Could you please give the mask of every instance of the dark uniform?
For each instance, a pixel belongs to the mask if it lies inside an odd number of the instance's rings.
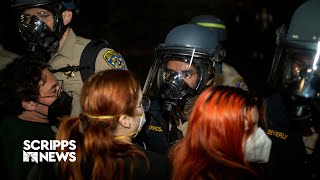
[[[156,56],[154,63],[149,72],[143,91],[144,95],[150,97],[151,101],[150,109],[146,113],[147,122],[144,127],[143,131],[139,133],[140,139],[136,139],[149,150],[162,153],[166,153],[169,147],[180,140],[187,131],[188,123],[187,119],[191,112],[191,110],[197,96],[208,86],[213,84],[213,77],[215,66],[219,59],[213,59],[218,42],[216,34],[209,31],[209,29],[193,24],[185,24],[173,28],[167,35],[164,43],[157,47],[155,52]]]
[[[267,133],[273,142],[272,145],[270,158],[271,162],[270,170],[272,179],[320,179],[319,173],[320,167],[320,148],[319,143],[320,123],[319,119],[320,109],[320,65],[319,61],[320,33],[320,26],[318,22],[320,15],[320,0],[309,0],[304,3],[294,12],[288,30],[284,25],[277,30],[277,47],[268,81],[271,86],[276,92],[267,98],[267,122],[268,128]]]
[[[270,175],[271,179],[291,179],[291,177],[295,177],[297,179],[305,179],[307,176],[306,170],[306,166],[304,162],[306,157],[305,147],[302,138],[302,134],[297,130],[292,121],[290,121],[286,107],[285,99],[279,94],[274,94],[266,99],[267,111],[267,127],[266,134],[271,138],[272,142],[272,146],[269,160],[271,164]]]

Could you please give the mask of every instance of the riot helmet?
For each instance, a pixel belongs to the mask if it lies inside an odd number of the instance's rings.
[[[268,82],[272,87],[280,90],[289,96],[294,103],[290,103],[293,105],[295,110],[293,114],[299,119],[310,115],[309,111],[314,102],[318,102],[320,98],[320,68],[319,64],[320,42],[320,26],[318,22],[320,15],[320,0],[311,0],[304,3],[294,12],[288,29],[288,31],[284,25],[277,30],[277,48],[274,57],[272,66],[268,80]]]
[[[209,85],[213,77],[215,69],[215,63],[219,59],[214,59],[215,55],[215,49],[219,44],[216,36],[213,36],[211,32],[206,28],[192,24],[185,24],[173,28],[167,35],[163,44],[160,44],[155,51],[155,60],[149,72],[143,91],[148,96],[160,96],[165,101],[163,109],[170,112],[175,112],[176,108],[183,110],[187,102],[200,93]]]
[[[188,23],[191,24],[196,24],[205,27],[209,28],[212,31],[217,31],[218,37],[218,41],[222,41],[220,42],[227,40],[226,26],[225,25],[224,21],[212,15],[200,15],[192,18]]]
[[[66,10],[71,10],[75,9],[75,3],[71,0],[13,0],[12,6],[16,11],[18,15],[18,25],[20,34],[23,39],[28,45],[27,49],[32,52],[37,51],[52,52],[58,47],[59,41],[64,33],[68,26],[63,24],[62,13]],[[49,11],[47,12],[38,12],[34,15],[24,14],[25,11],[32,8],[39,8]],[[53,27],[49,27],[45,22],[45,20],[52,17],[53,19]]]

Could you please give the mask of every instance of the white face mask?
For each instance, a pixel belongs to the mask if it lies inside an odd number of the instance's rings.
[[[265,163],[268,162],[271,148],[271,144],[272,144],[271,140],[263,130],[259,127],[254,133],[250,135],[247,141],[246,148],[246,160],[249,162]]]
[[[142,113],[140,117],[140,120],[138,128],[136,132],[134,133],[133,138],[135,138],[141,130],[146,121],[145,113]]]

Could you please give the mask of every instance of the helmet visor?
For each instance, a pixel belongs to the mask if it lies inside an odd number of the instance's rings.
[[[184,84],[186,84],[191,88],[196,90],[199,86],[201,79],[201,73],[199,73],[199,68],[189,60],[178,58],[180,59],[174,58],[170,58],[172,59],[167,59],[163,61],[164,62],[160,64],[160,67],[158,73],[157,81],[158,83],[158,87],[164,82],[169,82],[175,84],[181,91],[184,87]]]
[[[313,98],[319,95],[320,89],[320,75],[319,56],[319,52],[313,50],[301,49],[292,49],[287,49],[284,61],[284,68],[283,81],[284,87],[290,91],[294,95],[299,96],[305,98]]]

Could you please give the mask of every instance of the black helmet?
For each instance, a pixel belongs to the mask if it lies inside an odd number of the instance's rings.
[[[218,39],[220,41],[225,41],[227,38],[226,31],[226,27],[224,21],[212,15],[200,15],[192,18],[188,23],[191,24],[195,24],[206,27],[213,31],[217,31]]]
[[[68,26],[63,24],[62,16],[62,12],[66,10],[71,10],[75,9],[75,3],[71,0],[12,0],[12,6],[18,14],[18,18],[19,31],[22,37],[28,44],[27,50],[34,52],[44,51],[45,52],[51,52],[57,48],[60,39],[64,33]],[[29,17],[24,17],[23,12],[27,9],[31,8],[42,8],[47,10],[51,12],[53,16],[54,20],[54,26],[52,30],[43,22],[37,16]]]
[[[280,27],[277,32],[277,47],[268,81],[273,88],[279,89],[286,94],[288,94],[291,99],[300,104],[307,104],[308,106],[312,104],[312,102],[319,101],[320,97],[320,68],[319,64],[320,42],[320,26],[319,22],[320,14],[320,0],[309,0],[301,5],[294,13],[291,20],[288,31],[286,30],[285,26]],[[304,105],[299,105],[297,111],[298,112],[302,113],[304,109],[309,108]]]
[[[75,5],[73,1],[74,0],[12,0],[13,2],[12,7],[19,9],[24,9],[34,7],[44,6],[51,7],[49,6],[53,7],[56,6],[60,4],[66,9],[69,10],[73,10],[75,9]]]
[[[185,24],[173,28],[167,35],[163,44],[160,44],[155,51],[155,59],[154,63],[150,69],[143,91],[147,96],[160,96],[169,104],[175,106],[180,106],[178,107],[183,110],[185,103],[205,89],[209,80],[213,78],[215,63],[219,59],[214,59],[215,55],[215,48],[219,45],[218,40],[207,28],[192,24]],[[171,63],[179,63],[175,67],[171,67]],[[171,109],[169,106],[167,109]]]

